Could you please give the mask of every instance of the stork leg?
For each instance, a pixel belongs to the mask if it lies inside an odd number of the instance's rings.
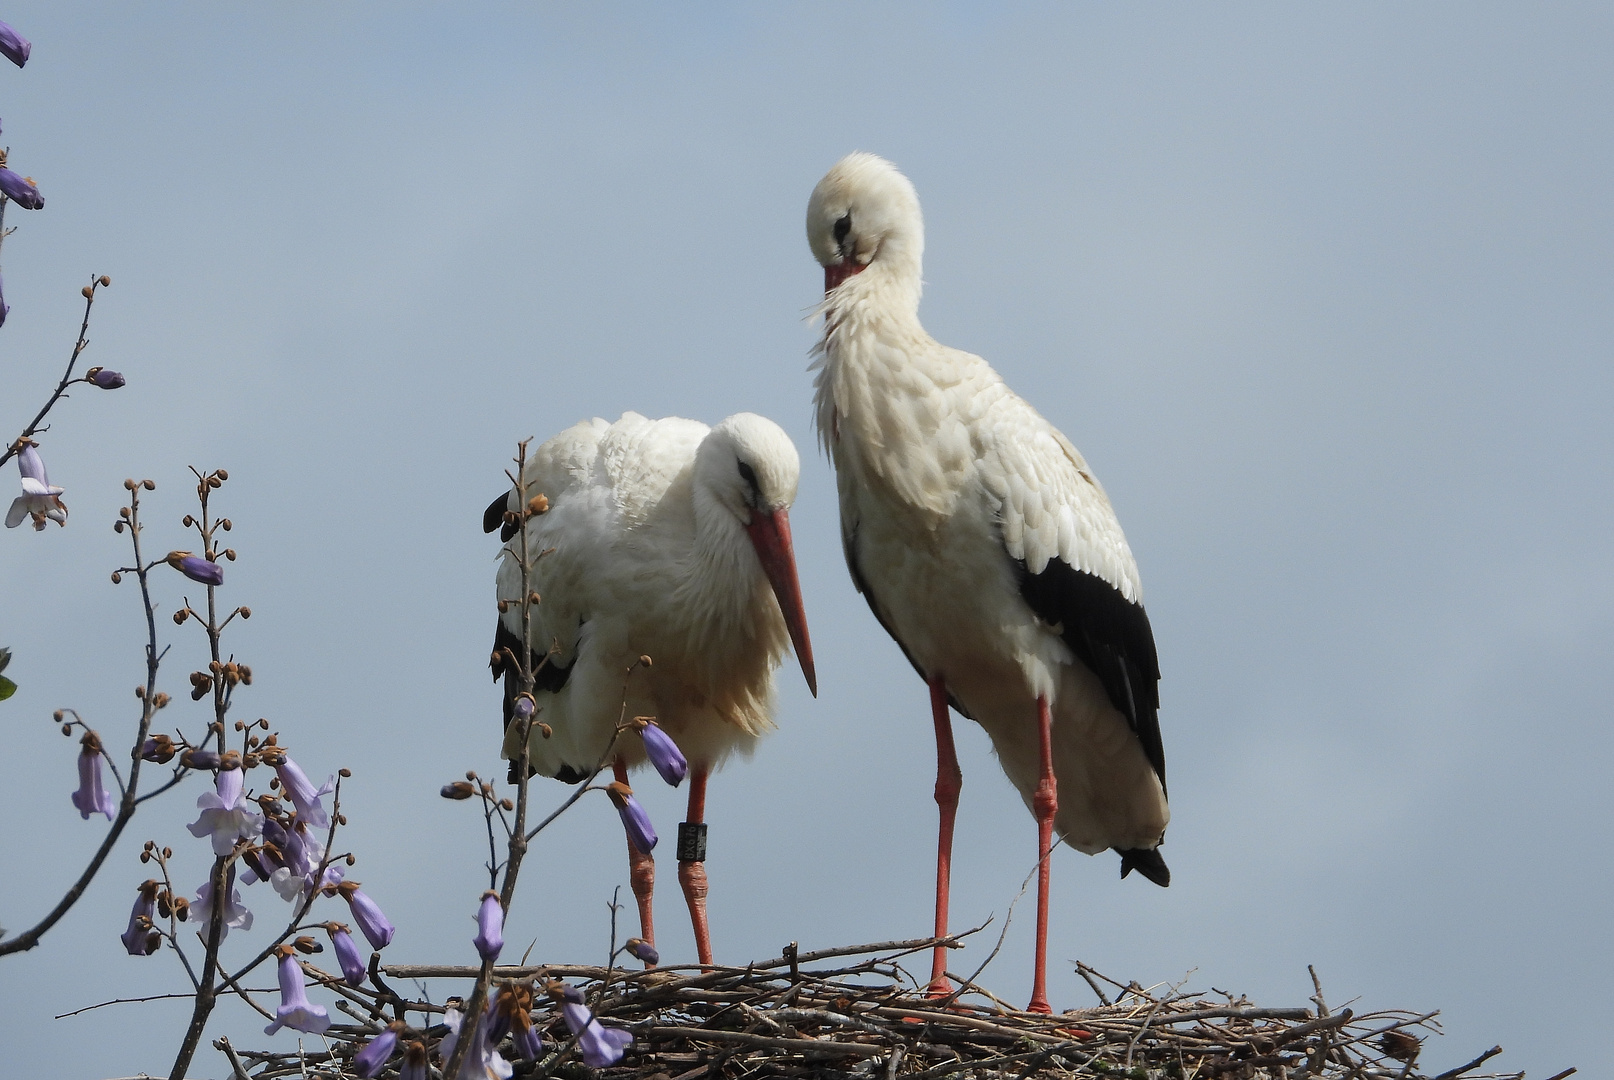
[[[950,882],[950,864],[957,805],[961,784],[961,772],[957,762],[950,720],[948,698],[944,679],[939,675],[928,680],[937,746],[937,777],[933,796],[939,808],[939,822],[934,935],[939,938],[948,934]],[[946,977],[946,947],[937,945],[934,950],[932,973],[927,995],[933,998],[946,998],[951,992],[951,985]]]
[[[690,783],[687,821],[680,825],[678,849],[678,878],[683,890],[690,913],[699,962],[704,966],[712,963],[706,907],[708,888],[707,876],[704,868],[706,831],[704,821],[704,803],[709,768],[702,765],[693,768],[689,778]]]
[[[627,840],[631,887],[637,902],[641,927],[640,936],[647,942],[654,944],[654,935],[652,902],[655,877],[655,865],[652,853],[639,851],[631,839]],[[622,758],[618,757],[612,762],[615,780],[627,784],[627,768]]]
[[[1027,1008],[1029,1012],[1048,1014],[1052,1012],[1046,993],[1046,954],[1053,825],[1057,807],[1057,786],[1052,763],[1050,707],[1046,695],[1039,695],[1037,702],[1041,768],[1041,775],[1033,802],[1039,837],[1038,903],[1036,924],[1034,982],[1032,998]]]

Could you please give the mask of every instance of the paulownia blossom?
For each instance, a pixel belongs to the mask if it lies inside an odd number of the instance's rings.
[[[161,934],[154,929],[155,901],[160,884],[155,880],[147,880],[138,887],[137,898],[132,909],[128,927],[121,939],[128,953],[134,956],[147,956],[156,951],[161,942]]]
[[[25,65],[31,54],[31,43],[8,24],[0,22],[0,54],[20,68]]]
[[[59,497],[64,489],[51,485],[43,461],[33,445],[25,442],[16,454],[23,493],[13,501],[6,518],[6,528],[15,528],[26,518],[32,517],[35,530],[43,530],[47,520],[55,521],[59,526],[64,526],[69,512]]]
[[[322,1034],[330,1025],[329,1015],[323,1006],[311,1004],[307,996],[303,973],[291,947],[283,945],[276,948],[280,955],[278,967],[278,979],[283,1000],[276,1011],[276,1019],[265,1028],[265,1033],[271,1035],[286,1027],[312,1034]]]
[[[365,1078],[372,1078],[379,1073],[396,1050],[399,1036],[404,1027],[403,1022],[395,1021],[382,1032],[365,1045],[354,1057],[353,1066],[358,1075]]]
[[[361,890],[358,882],[346,881],[337,886],[337,890],[347,901],[356,923],[373,948],[380,950],[387,946],[393,938],[396,929],[377,904]]]
[[[216,792],[199,795],[197,805],[202,811],[197,821],[188,826],[189,831],[196,837],[209,836],[216,856],[228,855],[239,840],[256,838],[263,829],[263,816],[253,808],[256,804],[244,797],[244,773],[239,752],[229,751],[222,755],[216,781]]]
[[[226,871],[226,889],[228,896],[221,927],[220,940],[227,936],[230,929],[250,930],[253,923],[253,913],[242,904],[239,892],[234,886],[235,872],[233,865]],[[210,879],[199,888],[191,907],[192,917],[203,936],[207,935],[212,916],[213,883]]]
[[[33,210],[43,209],[44,202],[32,178],[24,177],[9,168],[0,167],[0,192],[23,208]]]
[[[87,732],[81,740],[81,752],[78,759],[79,787],[71,796],[74,805],[86,821],[93,813],[101,813],[110,821],[114,816],[114,802],[111,794],[104,786],[102,770],[102,749],[100,740],[94,732]]]
[[[634,1039],[630,1031],[603,1026],[583,1003],[581,992],[575,987],[557,981],[550,984],[548,990],[551,996],[561,1002],[561,1011],[568,1028],[578,1039],[578,1046],[584,1061],[590,1068],[601,1069],[614,1064],[621,1059],[626,1048]]]
[[[502,950],[504,913],[498,893],[491,890],[484,892],[479,908],[477,918],[478,930],[473,942],[484,961],[495,961]]]
[[[688,776],[688,764],[683,754],[668,734],[650,718],[638,718],[635,726],[642,740],[650,762],[667,784],[676,787]]]
[[[194,555],[187,551],[171,551],[165,559],[168,564],[189,578],[205,585],[216,586],[222,585],[224,576],[222,566],[206,558]]]
[[[648,855],[657,844],[658,838],[648,814],[634,797],[630,786],[615,780],[605,788],[611,800],[618,810],[629,839],[636,849]]]

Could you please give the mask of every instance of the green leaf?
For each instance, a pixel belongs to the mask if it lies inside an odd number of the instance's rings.
[[[17,686],[14,682],[0,675],[0,700],[4,700],[10,697],[15,693]]]

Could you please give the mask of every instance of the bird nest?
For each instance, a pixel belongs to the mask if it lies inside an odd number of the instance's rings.
[[[1328,1010],[1319,986],[1310,1006],[1267,1008],[1219,990],[1210,995],[1116,981],[1080,967],[1101,1005],[1049,1016],[1012,1008],[970,979],[952,978],[959,988],[950,999],[930,999],[902,965],[936,943],[922,939],[785,954],[747,967],[624,969],[553,965],[494,968],[496,983],[567,979],[582,990],[593,1011],[606,1024],[631,1030],[635,1039],[616,1066],[587,1069],[558,1014],[533,1013],[547,1046],[537,1062],[514,1061],[514,1075],[557,1076],[575,1080],[760,1080],[767,1077],[890,1080],[1104,1077],[1137,1080],[1262,1077],[1327,1080],[1391,1077],[1402,1080],[1523,1080],[1523,1072],[1476,1073],[1500,1048],[1494,1048],[1465,1066],[1429,1076],[1416,1068],[1424,1037],[1439,1030],[1434,1012]],[[352,1076],[352,1057],[363,1044],[404,1013],[441,1013],[443,1006],[403,999],[381,977],[373,980],[381,990],[349,988],[333,977],[328,984],[347,998],[337,1006],[359,1023],[331,1026],[324,1051],[250,1052],[218,1040],[240,1079]],[[476,967],[390,965],[380,970],[390,980],[475,979]],[[440,1025],[415,1029],[429,1046],[446,1030]],[[380,1075],[397,1076],[398,1058]]]

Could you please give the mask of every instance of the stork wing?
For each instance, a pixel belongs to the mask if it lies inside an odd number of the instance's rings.
[[[1108,499],[1075,447],[1030,406],[1005,388],[979,420],[982,483],[994,505],[1007,555],[1017,566],[1021,595],[1039,619],[1057,630],[1072,654],[1100,679],[1112,704],[1127,720],[1164,787],[1165,763],[1158,721],[1158,659],[1150,624],[1143,605],[1136,564]]]

